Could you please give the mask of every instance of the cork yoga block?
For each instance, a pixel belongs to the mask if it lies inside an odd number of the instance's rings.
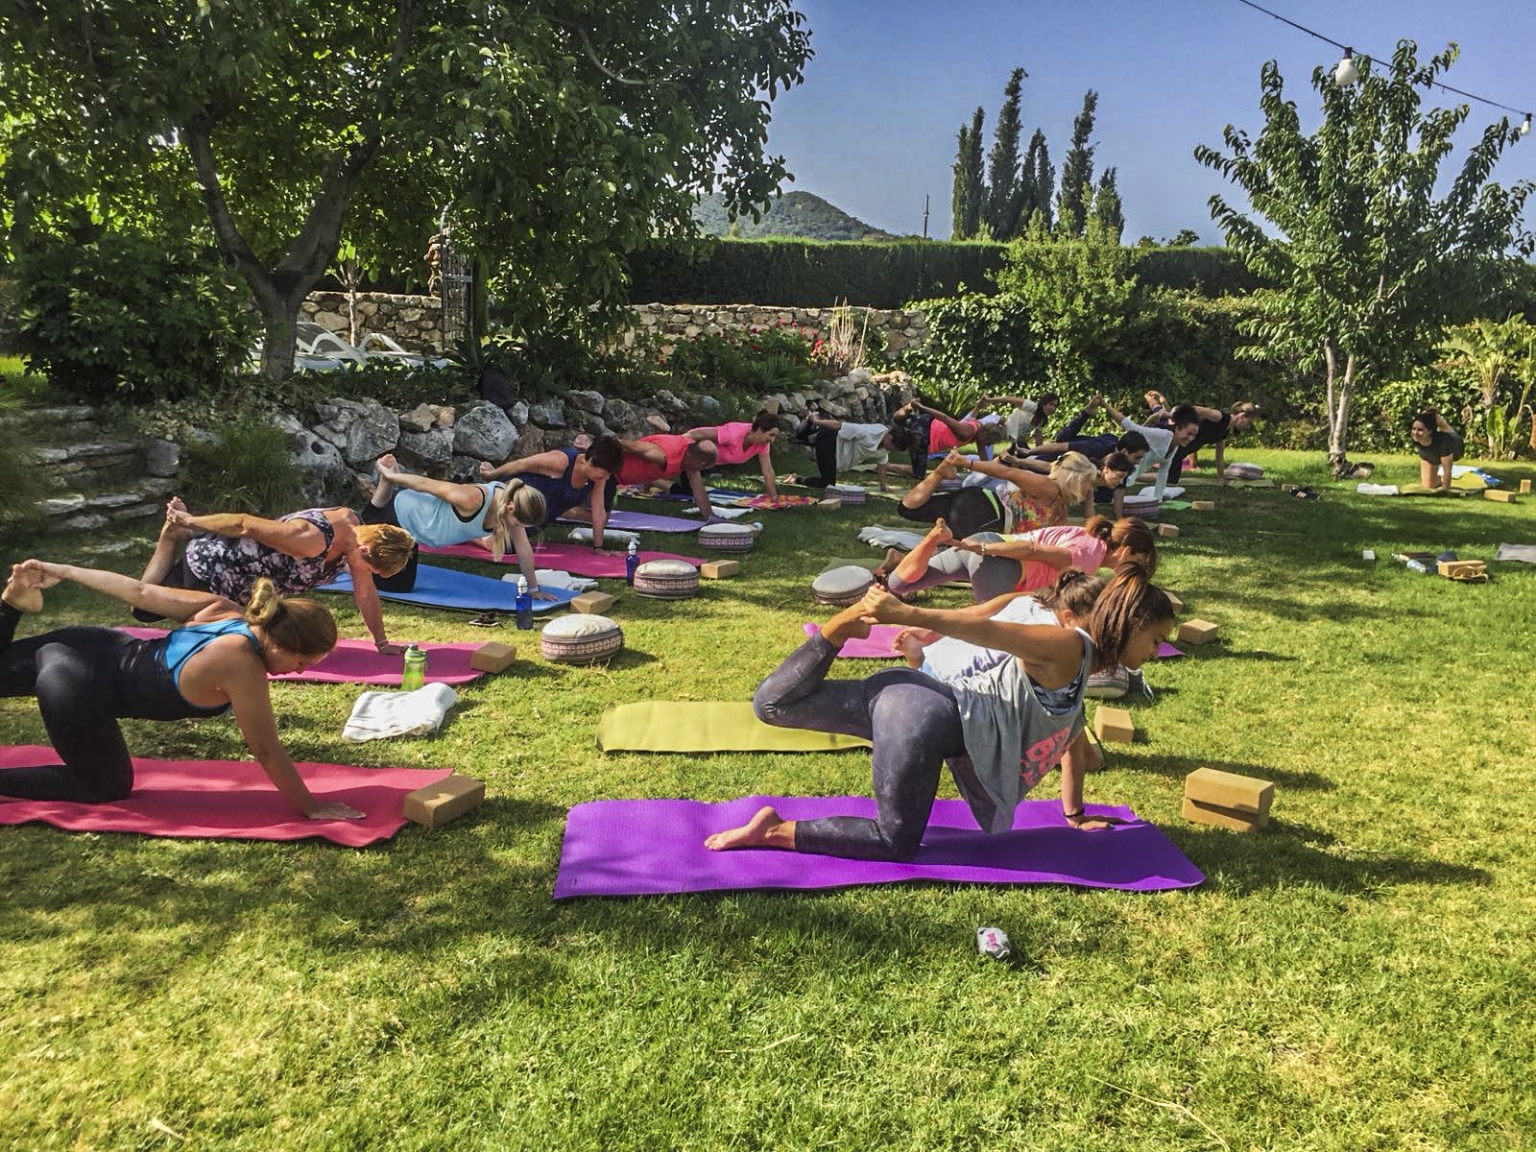
[[[1171,591],[1166,589],[1162,589],[1164,593],[1170,602],[1176,615],[1183,613],[1185,607],[1184,603],[1176,594]]]
[[[515,646],[502,642],[490,642],[483,644],[472,653],[470,662],[472,669],[492,673],[501,672],[516,660],[517,650]]]
[[[603,614],[614,605],[615,599],[614,595],[598,591],[590,591],[576,596],[569,602],[573,611],[584,614]]]
[[[1194,619],[1185,622],[1180,625],[1177,636],[1180,642],[1195,645],[1201,645],[1217,639],[1219,625],[1208,621]]]
[[[1157,527],[1157,532],[1160,537],[1167,538],[1177,538],[1179,535],[1179,530],[1177,526],[1169,523],[1160,523]]]
[[[1214,501],[1196,500],[1191,502],[1191,509],[1197,511],[1210,511],[1215,509],[1216,505]]]
[[[1531,494],[1532,490],[1532,481],[1529,479],[1521,479],[1519,487],[1519,492],[1522,494]]]
[[[1187,776],[1182,816],[1193,822],[1243,831],[1253,831],[1267,826],[1274,790],[1272,782],[1202,767]]]
[[[703,562],[700,568],[700,573],[703,578],[712,579],[723,579],[737,575],[740,571],[740,562],[733,560],[712,560]]]
[[[478,806],[485,799],[485,784],[467,776],[453,774],[440,781],[407,794],[404,803],[404,817],[410,821],[428,827],[437,827],[458,817]]]
[[[1512,504],[1517,503],[1516,496],[1514,492],[1490,488],[1483,489],[1484,498],[1493,501]]]
[[[1134,723],[1129,712],[1123,709],[1100,705],[1094,712],[1093,723],[1093,731],[1100,741],[1128,743],[1134,741],[1135,729]]]

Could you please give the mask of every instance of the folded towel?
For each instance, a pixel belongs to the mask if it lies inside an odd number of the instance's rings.
[[[457,701],[457,693],[446,684],[434,683],[410,692],[365,692],[358,699],[343,731],[343,740],[357,742],[406,735],[425,735],[437,730],[449,710]]]
[[[535,577],[540,588],[551,589],[560,589],[578,593],[590,590],[598,587],[597,580],[576,576],[566,572],[550,569],[536,568]],[[515,584],[522,576],[521,572],[510,572],[503,575],[502,581]]]
[[[750,515],[755,510],[750,507],[728,507],[712,503],[712,512],[715,519],[735,520]],[[701,509],[695,504],[691,504],[684,509],[685,513],[700,514]]]
[[[922,534],[898,528],[867,526],[858,533],[859,539],[875,547],[884,548],[893,547],[910,550],[916,547],[924,538]]]
[[[631,540],[638,544],[640,538],[637,533],[620,529],[607,528],[604,534],[604,547],[611,547],[616,544],[626,547]],[[588,527],[582,527],[571,530],[568,537],[571,541],[588,544],[592,542],[592,529]]]
[[[1398,485],[1389,485],[1364,482],[1357,484],[1357,493],[1369,495],[1398,495],[1400,491]]]

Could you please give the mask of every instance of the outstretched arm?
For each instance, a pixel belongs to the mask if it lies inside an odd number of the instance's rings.
[[[276,721],[272,711],[268,681],[258,666],[253,665],[230,675],[222,686],[229,696],[234,715],[249,749],[279,792],[309,819],[359,819],[365,814],[340,802],[321,803],[312,793],[299,775],[279,736]]]
[[[1070,566],[1074,557],[1068,549],[1040,544],[1027,539],[1006,539],[981,543],[979,547],[979,554],[983,556],[995,556],[1040,563],[1061,572]]]
[[[247,538],[291,556],[302,558],[318,556],[327,551],[324,535],[316,525],[306,520],[273,520],[240,513],[218,513],[194,516],[177,507],[167,507],[166,521],[174,526],[191,528],[233,538]]]
[[[777,501],[779,497],[776,485],[776,478],[773,464],[771,458],[771,448],[760,454],[759,458],[764,484],[765,492],[770,501]]]
[[[149,584],[137,578],[109,571],[29,559],[19,567],[36,578],[40,587],[50,587],[66,579],[131,605],[177,621],[219,619],[241,614],[240,605],[214,593]]]
[[[355,604],[375,644],[376,650],[382,654],[396,654],[404,651],[403,646],[390,644],[387,640],[382,614],[382,608],[375,583],[373,570],[364,562],[348,559],[348,568],[353,584]]]
[[[625,452],[639,457],[656,466],[664,467],[667,461],[665,451],[657,445],[640,440],[620,440],[621,446]]]
[[[530,472],[556,477],[562,476],[568,459],[563,451],[554,450],[519,459],[510,460],[499,466],[494,467],[483,461],[480,466],[480,473],[483,479],[490,480],[499,479]]]
[[[1049,501],[1057,499],[1061,490],[1050,477],[1022,468],[1010,467],[1000,462],[976,460],[970,460],[952,455],[951,459],[958,459],[957,467],[965,467],[972,471],[1008,481],[1026,495]],[[1038,462],[1018,462],[1033,466]]]

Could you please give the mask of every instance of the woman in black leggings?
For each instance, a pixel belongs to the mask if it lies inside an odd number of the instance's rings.
[[[218,715],[232,709],[249,748],[280,793],[311,819],[356,819],[364,814],[340,802],[321,803],[300,778],[280,739],[268,692],[267,674],[300,671],[327,655],[336,643],[336,624],[326,608],[308,601],[282,599],[268,578],[257,580],[247,609],[213,593],[163,587],[107,571],[29,560],[14,566],[0,599],[0,697],[34,696],[59,762],[0,770],[0,797],[99,803],[127,798],[134,786],[131,758],[118,723],[120,719],[174,720]],[[113,629],[79,626],[62,628],[18,641],[13,638],[22,614],[42,609],[42,589],[70,580],[128,603],[186,623],[163,638],[143,641]]]
[[[992,833],[1011,829],[1017,803],[1052,767],[1061,762],[1063,815],[1069,825],[1089,831],[1108,827],[1107,820],[1085,816],[1082,803],[1082,692],[1089,672],[1119,665],[1138,668],[1167,636],[1173,620],[1172,604],[1137,565],[1124,566],[1098,601],[1086,631],[997,621],[969,611],[928,610],[906,605],[877,585],[862,602],[839,613],[761,684],[753,701],[758,717],[770,724],[869,738],[878,818],[839,817],[787,822],[772,807],[762,807],[748,824],[707,838],[709,849],[774,848],[862,859],[911,860],[921,844],[945,759],[980,828]],[[825,679],[844,640],[867,634],[875,621],[925,629],[1017,656],[955,683],[942,683],[912,669],[888,669],[862,680]]]

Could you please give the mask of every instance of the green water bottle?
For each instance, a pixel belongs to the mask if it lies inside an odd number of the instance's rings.
[[[404,655],[404,662],[401,683],[401,688],[407,692],[421,688],[425,685],[427,654],[413,643],[408,645]]]

